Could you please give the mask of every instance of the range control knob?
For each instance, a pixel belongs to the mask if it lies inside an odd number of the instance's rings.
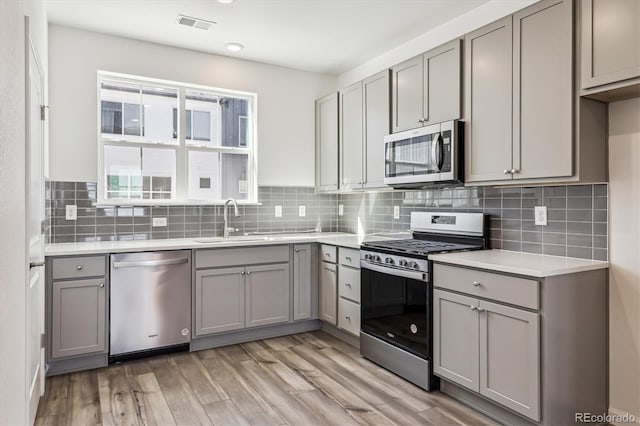
[[[370,260],[372,257],[373,256],[369,254],[365,254],[364,257],[365,260]]]
[[[399,265],[403,267],[407,266],[408,262],[406,261],[408,260],[402,259],[399,261]]]
[[[393,258],[389,257],[386,257],[385,259],[385,263],[388,264],[394,264],[394,262]]]
[[[417,262],[413,261],[409,261],[407,265],[409,268],[416,269],[418,268],[418,266]]]
[[[372,255],[372,258],[371,259],[375,262],[381,262],[381,260],[380,256],[376,255]]]

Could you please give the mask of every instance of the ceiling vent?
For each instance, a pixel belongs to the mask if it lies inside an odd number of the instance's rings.
[[[198,18],[188,16],[179,14],[176,23],[182,25],[189,27],[196,28],[204,30],[209,30],[212,26],[216,24],[216,22],[206,20]]]

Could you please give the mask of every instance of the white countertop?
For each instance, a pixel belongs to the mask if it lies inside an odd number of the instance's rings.
[[[409,232],[404,237],[399,234],[387,234],[361,235],[345,233],[293,233],[286,234],[262,235],[231,237],[227,239],[217,238],[195,238],[116,241],[61,243],[48,244],[45,250],[45,256],[58,256],[92,254],[116,253],[121,252],[168,250],[207,248],[242,247],[251,246],[301,243],[320,243],[358,249],[363,242],[389,239],[410,238]]]
[[[510,273],[541,278],[560,275],[607,268],[610,266],[608,262],[527,253],[498,250],[475,251],[430,255],[429,259],[437,262],[478,268],[501,272]]]

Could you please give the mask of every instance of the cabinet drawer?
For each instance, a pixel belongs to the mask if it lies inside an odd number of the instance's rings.
[[[235,266],[241,266],[255,264],[289,262],[289,246],[285,245],[278,246],[258,247],[243,247],[231,249],[198,250],[196,253],[195,264],[197,269],[204,268]]]
[[[360,332],[360,305],[341,297],[339,298],[338,317],[338,327],[354,335],[359,336]]]
[[[61,279],[87,277],[101,276],[105,275],[105,256],[94,256],[92,257],[56,258],[52,262],[53,267],[52,269],[53,279]]]
[[[351,300],[360,303],[360,270],[339,264],[338,278],[339,284],[338,291],[340,296]]]
[[[358,250],[340,247],[339,250],[339,256],[340,264],[351,267],[355,268],[359,268],[360,255],[360,251]]]
[[[320,252],[321,260],[326,262],[335,263],[337,262],[337,251],[335,246],[328,245],[322,244],[320,248]]]
[[[438,264],[434,265],[434,286],[511,304],[539,310],[539,290],[537,281],[470,269]]]

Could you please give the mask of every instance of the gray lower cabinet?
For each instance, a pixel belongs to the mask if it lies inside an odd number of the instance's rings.
[[[246,271],[246,321],[245,323],[246,327],[250,327],[266,325],[284,322],[288,322],[290,317],[289,292],[289,267],[288,263],[282,263],[271,265],[247,266]]]
[[[338,167],[339,152],[338,135],[338,94],[332,94],[323,98],[316,100],[315,106],[316,122],[316,136],[315,140],[316,146],[316,188],[318,192],[337,191],[339,186]]]
[[[245,327],[245,267],[235,267],[233,268],[226,268],[196,271],[195,279],[194,316],[195,320],[194,335],[199,336],[225,331],[241,329]]]
[[[294,245],[293,246],[293,318],[294,321],[312,318],[312,300],[316,300],[312,295],[313,288],[312,285],[312,269],[317,270],[312,267],[312,246],[309,244]]]
[[[581,84],[582,89],[587,89],[627,80],[640,78],[640,2],[636,0],[581,0],[580,5],[582,73]],[[634,96],[638,96],[638,89]]]
[[[337,325],[337,299],[338,297],[337,266],[338,265],[322,261],[320,266],[319,283],[319,312],[320,319],[333,325]]]
[[[51,325],[52,341],[51,355],[52,359],[102,352],[106,350],[106,295],[107,287],[105,277],[98,278],[58,281],[54,281],[52,285],[52,303],[51,308],[52,316]],[[105,258],[101,258],[103,265]]]

